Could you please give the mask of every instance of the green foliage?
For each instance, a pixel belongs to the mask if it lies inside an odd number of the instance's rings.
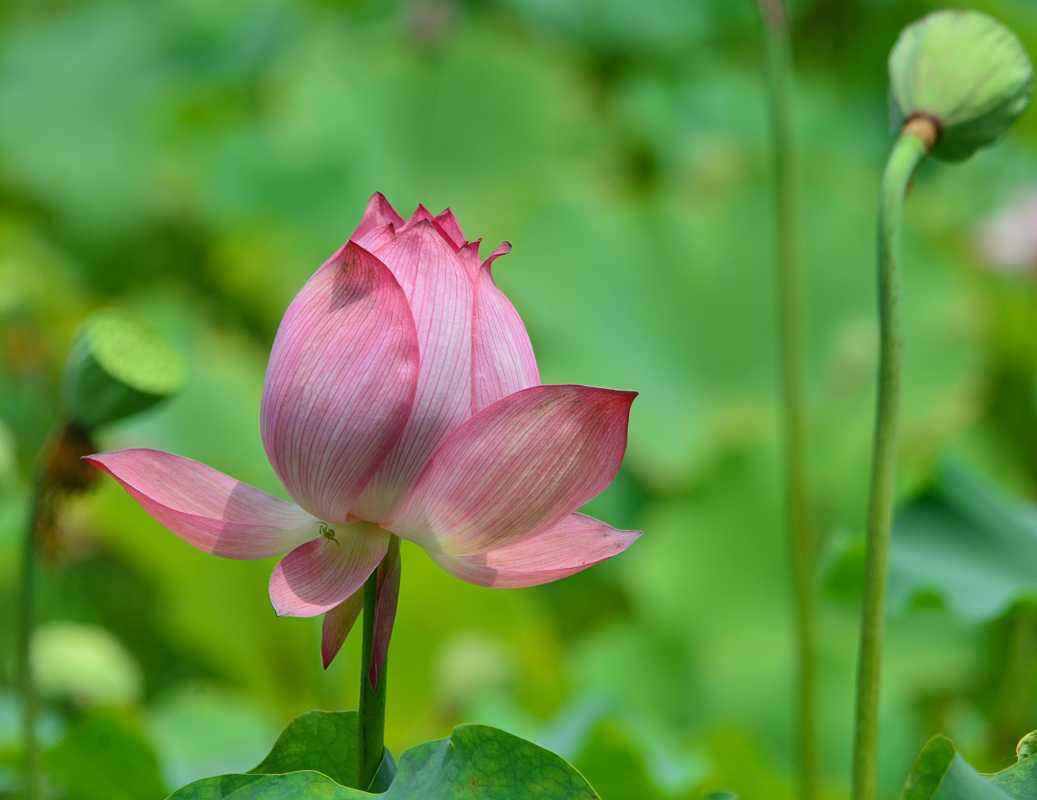
[[[145,410],[166,399],[180,389],[184,378],[184,366],[178,356],[159,339],[123,314],[109,311],[95,313],[84,324],[73,344],[65,370],[63,385],[64,402],[70,419],[89,429],[114,422]]]
[[[133,800],[165,796],[166,790],[156,753],[138,725],[126,716],[112,712],[90,714],[72,729],[65,738],[45,754],[45,765],[48,777],[67,800]]]
[[[52,623],[40,628],[35,632],[32,644],[32,657],[34,673],[39,690],[46,695],[88,705],[112,705],[129,704],[139,699],[142,681],[139,667],[119,641],[103,628],[73,623]]]
[[[456,581],[409,544],[389,671],[388,745],[398,753],[468,718],[516,731],[571,760],[607,799],[635,792],[670,800],[726,788],[744,798],[793,799],[788,580],[778,481],[771,176],[758,15],[752,3],[499,1],[374,3],[303,0],[215,3],[202,0],[10,1],[0,13],[0,537],[0,601],[11,608],[27,471],[59,408],[61,370],[76,330],[93,308],[117,306],[152,329],[189,365],[183,391],[151,412],[104,428],[99,447],[157,446],[203,461],[270,492],[281,492],[263,451],[257,421],[266,358],[280,314],[309,273],[348,236],[370,192],[380,188],[400,207],[452,205],[468,234],[516,246],[494,271],[528,324],[545,380],[639,389],[624,472],[590,512],[647,534],[625,556],[556,585],[497,593]],[[958,526],[895,539],[894,582],[900,612],[891,618],[883,715],[883,792],[892,797],[924,732],[946,728],[974,752],[996,752],[1005,732],[1000,665],[1013,655],[1001,610],[1023,594],[1031,569],[1020,506],[1007,523],[957,519],[967,493],[930,487],[937,455],[966,436],[984,439],[983,475],[1027,499],[1035,494],[1030,409],[1004,438],[989,437],[1003,375],[1022,406],[1032,394],[1033,292],[1027,278],[980,277],[972,229],[1037,175],[1037,116],[1023,116],[996,155],[919,173],[907,210],[902,496],[933,496]],[[107,484],[62,515],[63,549],[41,577],[41,621],[106,627],[138,667],[141,679],[125,712],[149,735],[168,787],[227,772],[243,782],[284,723],[306,708],[356,707],[356,636],[326,674],[319,663],[319,621],[276,619],[265,596],[272,562],[221,561],[196,552],[159,527],[116,487]],[[797,76],[794,111],[803,191],[800,242],[808,282],[811,445],[820,539],[855,538],[863,527],[875,373],[873,248],[876,175],[888,146],[886,55],[902,26],[934,8],[929,0],[791,3]],[[827,603],[822,629],[825,795],[838,798],[846,777],[859,577],[851,565],[836,577],[845,604]],[[1012,27],[1030,52],[1037,50],[1037,19],[1021,0],[983,0],[982,7]],[[0,707],[0,797],[16,779],[17,714]],[[47,698],[48,740],[79,725],[84,705]],[[14,652],[10,614],[0,621],[0,653]],[[155,800],[161,789],[121,783],[136,799]],[[1013,694],[1021,718],[1037,716],[1035,701]],[[938,593],[954,615],[915,601]],[[990,330],[1013,322],[1011,348]]]
[[[901,609],[912,599],[936,596],[956,613],[971,621],[988,620],[1002,613],[1015,602],[1037,596],[1037,509],[1007,497],[989,482],[960,463],[946,462],[939,470],[932,485],[900,510],[896,522],[891,556],[890,591],[891,605]]]
[[[249,772],[257,774],[273,774],[309,770],[319,771],[343,786],[355,786],[357,782],[357,746],[358,742],[357,719],[355,712],[334,712],[312,711],[295,718],[281,734],[268,756]]]
[[[392,800],[444,800],[481,795],[519,800],[594,800],[598,797],[580,773],[559,757],[542,748],[497,729],[473,724],[457,727],[450,738],[419,745],[402,756],[395,779],[385,791],[376,795],[351,787],[356,778],[356,712],[308,712],[292,722],[278,740],[268,757],[247,775],[226,775],[201,780],[175,792],[169,800],[274,800],[278,798],[353,800],[376,796]]]
[[[1037,760],[1023,756],[1013,765],[993,775],[983,775],[976,771],[958,752],[953,742],[945,737],[936,735],[927,743],[916,760],[902,794],[902,800],[1027,800],[1037,795]]]

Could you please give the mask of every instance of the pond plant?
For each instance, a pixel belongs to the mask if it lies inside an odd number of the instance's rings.
[[[877,258],[878,272],[880,346],[878,389],[868,521],[867,558],[860,636],[853,764],[853,795],[856,800],[874,800],[877,794],[877,749],[887,566],[894,497],[902,350],[904,346],[900,308],[900,246],[904,200],[915,169],[929,156],[946,161],[961,161],[999,139],[1029,104],[1033,78],[1031,62],[1018,39],[1000,23],[979,12],[951,10],[932,13],[904,30],[889,56],[891,113],[896,139],[885,168],[880,191]]]
[[[287,309],[275,339],[266,373],[260,428],[267,455],[294,503],[283,501],[191,459],[160,451],[135,449],[86,456],[86,461],[113,476],[158,521],[197,549],[227,558],[261,558],[284,554],[269,580],[270,603],[280,616],[324,616],[322,659],[329,666],[362,609],[364,613],[360,703],[358,711],[357,786],[370,789],[383,761],[386,694],[385,663],[395,616],[401,576],[399,537],[418,544],[445,569],[464,580],[484,586],[510,588],[539,585],[569,576],[626,550],[641,534],[617,529],[576,511],[606,488],[618,472],[627,444],[627,426],[634,392],[570,385],[542,385],[529,337],[515,308],[493,282],[492,265],[511,248],[506,242],[481,260],[478,241],[468,241],[450,209],[434,216],[421,204],[405,222],[381,193],[373,196],[354,234],[312,276]]]
[[[191,458],[149,448],[95,452],[95,431],[154,406],[178,391],[185,372],[176,354],[118,312],[102,312],[88,320],[75,340],[63,377],[63,416],[39,457],[23,544],[17,654],[23,717],[24,797],[43,797],[36,741],[36,696],[32,671],[35,574],[66,497],[90,488],[99,471],[110,475],[147,513],[190,546],[231,560],[279,557],[268,582],[269,601],[276,615],[322,619],[321,662],[328,669],[362,613],[358,709],[306,712],[293,720],[254,769],[195,780],[172,794],[174,800],[356,800],[377,796],[395,800],[593,800],[600,797],[574,765],[538,745],[487,725],[460,724],[448,738],[417,745],[397,759],[385,746],[389,654],[402,578],[401,540],[420,546],[441,568],[464,581],[490,588],[523,588],[558,581],[625,552],[641,536],[579,512],[615,480],[625,454],[634,391],[543,383],[524,320],[493,279],[494,264],[512,248],[505,241],[484,258],[450,209],[434,215],[421,204],[406,220],[377,192],[348,240],[306,280],[283,314],[266,367],[258,426],[267,457],[290,500],[280,499]],[[877,800],[879,716],[887,579],[894,502],[902,351],[900,252],[905,200],[915,173],[927,158],[958,162],[999,140],[1029,104],[1033,69],[1018,38],[990,16],[972,11],[939,11],[905,28],[889,57],[891,114],[895,139],[879,189],[877,256],[879,356],[852,753],[851,793],[854,800]],[[798,163],[793,142],[791,26],[782,0],[760,0],[771,102],[785,523],[793,569],[800,800],[828,796],[818,738],[818,615],[816,546],[807,464],[806,302],[797,235]],[[1037,797],[1037,731],[1019,740],[1016,763],[992,775],[974,770],[950,740],[938,734],[922,749],[905,783],[903,800],[1020,800]],[[1008,244],[1005,261],[1033,261],[1032,204],[999,224],[985,239]]]
[[[806,311],[801,260],[798,253],[797,172],[793,122],[792,78],[793,72],[789,19],[783,0],[760,0],[759,4],[763,25],[771,114],[772,164],[776,226],[777,332],[781,385],[781,415],[786,525],[793,579],[797,698],[794,722],[798,730],[799,758],[799,792],[802,800],[815,800],[819,792],[818,762],[816,654],[817,648],[816,575],[816,544],[810,508],[812,500],[808,486],[806,380],[804,362]]]
[[[184,379],[184,365],[176,353],[135,320],[113,309],[95,312],[79,329],[64,369],[62,384],[62,419],[58,420],[36,462],[30,505],[23,533],[17,647],[17,666],[22,707],[25,797],[32,800],[40,793],[36,732],[38,703],[31,656],[35,621],[36,576],[41,553],[57,549],[58,516],[67,497],[89,490],[95,475],[81,460],[93,450],[96,430],[151,408],[177,393]]]

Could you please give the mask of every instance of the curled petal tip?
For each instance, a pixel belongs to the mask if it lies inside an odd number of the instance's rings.
[[[597,387],[580,385],[572,385],[572,388],[583,391],[589,402],[596,402],[602,405],[624,405],[629,408],[639,395],[639,391]]]
[[[509,241],[504,241],[482,262],[482,268],[489,270],[497,259],[502,256],[509,254],[513,248]]]

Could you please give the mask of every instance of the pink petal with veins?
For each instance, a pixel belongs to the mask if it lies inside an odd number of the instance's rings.
[[[425,222],[431,223],[435,227],[439,226],[435,217],[427,208],[423,203],[419,203],[411,215],[400,228],[401,233],[412,229],[420,223]],[[444,232],[444,236],[449,242],[449,237],[446,237]]]
[[[443,567],[458,577],[471,583],[497,588],[517,588],[535,586],[559,580],[586,569],[624,551],[642,534],[638,531],[618,530],[594,518],[574,512],[538,535],[515,544],[475,555],[455,556],[432,552],[431,556]]]
[[[376,254],[391,270],[407,296],[417,331],[420,354],[420,370],[412,410],[403,433],[366,488],[356,506],[355,515],[377,523],[388,517],[398,500],[408,489],[442,439],[468,417],[471,410],[472,373],[471,341],[473,296],[471,282],[452,249],[427,219],[401,232]]]
[[[327,613],[344,601],[361,587],[385,555],[389,537],[384,530],[364,523],[335,526],[335,541],[321,537],[295,548],[280,561],[271,576],[269,584],[270,599],[277,614],[285,616],[309,617]]]
[[[536,360],[528,334],[521,318],[509,299],[495,284],[491,269],[493,260],[510,251],[510,245],[504,242],[482,265],[476,278],[476,294],[473,327],[473,387],[472,404],[474,413],[510,394],[540,384],[540,377]]]
[[[548,529],[601,492],[617,474],[626,446],[629,410],[636,393],[579,386],[548,386],[537,386],[512,394],[485,408],[452,433],[434,455],[396,516],[387,525],[393,532],[450,555],[469,555],[513,545]]]
[[[398,233],[404,233],[412,230],[418,226],[424,224],[429,224],[432,228],[453,251],[458,251],[463,243],[457,243],[452,233],[447,231],[440,223],[440,218],[432,214],[423,204],[419,203],[412,215],[400,229]]]
[[[391,222],[381,226],[372,228],[361,236],[351,239],[357,244],[365,250],[372,253],[386,244],[394,238],[396,234],[396,228]]]
[[[479,251],[482,239],[481,238],[476,240],[467,242],[459,249],[457,254],[465,269],[473,281],[478,279],[482,263],[479,256]]]
[[[359,241],[373,229],[381,228],[388,224],[399,226],[403,224],[403,219],[396,211],[391,204],[381,192],[377,192],[370,198],[359,225],[349,239]]]
[[[238,559],[256,559],[281,554],[318,535],[319,521],[296,505],[276,498],[197,461],[162,451],[146,449],[131,449],[87,456],[85,461],[113,476],[150,515],[182,539],[200,550],[219,556]]]
[[[447,208],[434,218],[439,227],[448,237],[456,248],[461,248],[466,242],[464,234],[457,219],[451,209]]]
[[[329,522],[344,522],[364,485],[396,444],[407,423],[414,398],[419,366],[418,338],[404,292],[385,264],[350,241],[314,274],[292,302],[281,321],[268,364],[262,404],[261,433],[269,459],[294,500],[315,515]]]

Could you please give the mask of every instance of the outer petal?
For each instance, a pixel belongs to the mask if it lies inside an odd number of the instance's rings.
[[[376,192],[370,199],[360,222],[358,226],[350,238],[365,247],[364,239],[370,231],[390,225],[397,227],[403,224],[403,219],[396,211],[391,204],[381,192]]]
[[[344,522],[363,486],[396,443],[407,422],[415,392],[419,361],[417,337],[404,292],[385,265],[365,250],[350,241],[313,275],[287,309],[277,334],[267,369],[260,428],[268,456],[292,497],[305,508],[328,522]]]
[[[441,566],[466,581],[495,588],[516,588],[534,586],[562,579],[623,552],[642,534],[638,531],[618,530],[594,518],[575,512],[532,538],[479,555],[451,556],[440,553],[431,554]]]
[[[626,447],[629,410],[636,393],[577,386],[536,386],[509,396],[481,411],[452,434],[437,451],[398,514],[389,524],[393,532],[453,556],[481,553],[518,543],[546,530],[601,492],[616,475]]]
[[[132,449],[89,456],[83,460],[112,475],[141,505],[150,515],[181,538],[198,549],[223,557],[242,559],[264,558],[285,552],[317,535],[319,521],[294,504],[280,500],[197,461],[161,451],[145,449]]]
[[[353,240],[364,249],[371,253],[373,253],[393,239],[396,234],[396,227],[391,223],[374,228],[369,229],[362,237]]]
[[[471,338],[473,293],[470,281],[454,252],[429,221],[423,220],[404,231],[378,252],[378,256],[391,270],[406,293],[416,326],[420,353],[420,371],[411,415],[401,436],[365,490],[356,507],[356,516],[372,521],[380,521],[388,517],[398,500],[411,484],[442,439],[471,414]]]
[[[297,547],[280,561],[271,576],[269,584],[270,599],[277,614],[284,616],[310,617],[328,612],[340,604],[361,587],[385,555],[389,538],[385,531],[364,522],[350,525],[336,527],[336,540],[319,538]]]
[[[496,258],[510,251],[510,245],[504,243],[483,264],[476,277],[476,295],[473,328],[473,414],[507,395],[540,384],[539,371],[530,340],[521,318],[509,299],[495,284],[492,276],[491,265]]]
[[[338,653],[355,623],[363,607],[363,590],[361,589],[350,595],[347,599],[325,614],[322,629],[322,662],[325,669],[329,667]]]

